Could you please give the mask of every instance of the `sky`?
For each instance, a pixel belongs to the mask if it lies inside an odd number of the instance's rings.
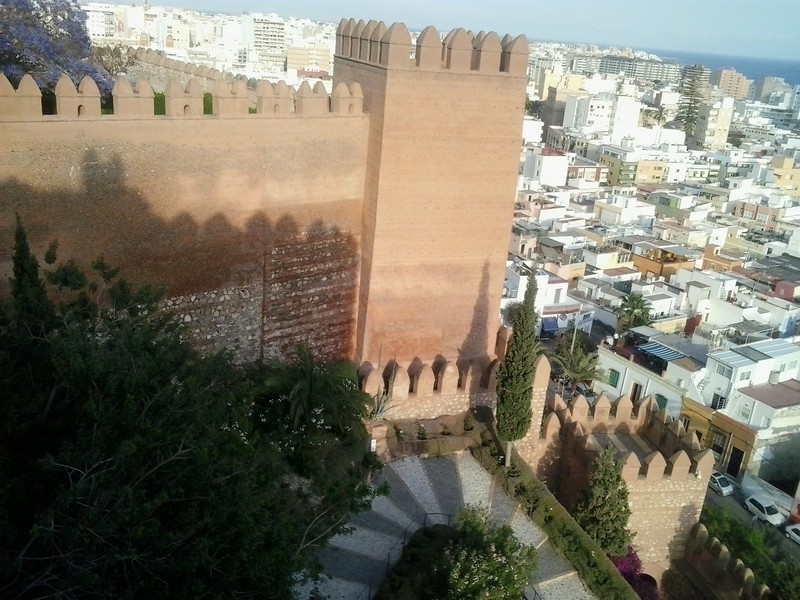
[[[374,19],[386,22],[403,21],[411,29],[419,30],[429,24],[444,32],[458,26],[475,31],[493,30],[502,35],[523,33],[533,40],[558,40],[637,48],[648,48],[728,55],[760,57],[800,61],[800,2],[796,0],[731,0],[725,1],[697,0],[501,0],[274,0],[150,0],[150,5],[163,5],[215,12],[273,12],[285,17],[293,16],[338,23],[341,18]],[[138,0],[115,0],[119,3],[133,3]]]

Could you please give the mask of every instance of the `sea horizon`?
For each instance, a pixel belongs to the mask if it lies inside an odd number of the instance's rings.
[[[665,61],[675,62],[682,65],[701,64],[713,71],[719,69],[733,69],[750,79],[756,81],[761,78],[769,76],[782,77],[787,84],[796,85],[800,84],[800,60],[759,57],[741,56],[692,51],[673,50],[628,46],[621,44],[614,45],[585,42],[545,39],[537,39],[529,36],[529,40],[550,43],[556,43],[580,46],[595,46],[599,48],[626,48],[655,55]]]

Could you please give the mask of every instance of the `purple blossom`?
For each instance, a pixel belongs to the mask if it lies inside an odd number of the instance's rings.
[[[88,62],[90,43],[86,26],[86,16],[72,0],[0,0],[0,69],[15,85],[25,73],[30,73],[42,89],[52,90],[61,75],[66,74],[77,84],[83,76],[88,75],[94,78],[103,93],[110,90],[111,82],[107,74]]]

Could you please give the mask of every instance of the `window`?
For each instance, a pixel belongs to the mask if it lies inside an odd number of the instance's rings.
[[[723,364],[719,364],[716,369],[716,373],[719,374],[728,379],[730,379],[732,372],[731,368]]]
[[[681,422],[686,432],[689,432],[690,418],[687,416],[681,416],[680,418],[680,422]]]
[[[740,381],[750,380],[749,379],[751,375],[751,371],[746,371],[742,372],[739,378]]]
[[[793,361],[789,363],[788,367],[791,371],[791,369],[795,369],[797,366],[797,361]]]
[[[714,432],[712,437],[711,448],[714,453],[720,455],[723,453],[727,439],[725,434],[720,432]]]
[[[614,369],[609,369],[608,382],[612,387],[616,388],[618,384],[619,380],[620,372]]]
[[[714,410],[720,410],[724,409],[727,403],[727,398],[722,396],[718,393],[714,393],[713,395],[711,408]]]
[[[666,408],[668,401],[668,400],[664,395],[657,393],[655,395],[655,400],[659,410],[662,410]]]
[[[780,365],[779,370],[780,373],[784,372],[786,368],[786,364],[785,363]]]
[[[685,384],[684,379],[679,378],[678,380],[677,378],[676,385],[679,387],[683,389],[685,389],[684,382]]]

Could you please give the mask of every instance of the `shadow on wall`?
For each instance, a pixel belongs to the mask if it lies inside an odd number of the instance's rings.
[[[306,343],[322,359],[348,358],[352,355],[357,278],[358,248],[353,235],[317,220],[301,230],[291,213],[272,219],[262,211],[251,211],[243,227],[235,227],[224,213],[218,211],[201,223],[184,211],[168,221],[156,215],[136,188],[127,184],[122,159],[114,153],[106,159],[90,149],[84,153],[82,190],[35,187],[11,178],[0,182],[0,296],[8,295],[15,212],[24,219],[33,252],[40,258],[51,241],[58,239],[61,260],[74,259],[85,267],[102,254],[109,264],[120,267],[123,275],[134,284],[148,283],[165,289],[171,306],[180,313],[201,348],[209,350],[233,348],[239,360],[284,355],[300,343]]]
[[[458,352],[457,366],[462,379],[460,385],[472,392],[488,385],[490,359],[487,352],[487,347],[489,340],[489,334],[487,326],[489,307],[488,295],[489,275],[489,264],[486,260],[483,265],[481,278],[477,292],[470,329]],[[469,368],[472,361],[476,361],[479,366],[480,378],[474,377],[469,383],[463,380],[466,373],[471,372]]]
[[[696,589],[696,585],[685,571],[687,567],[684,558],[689,532],[692,527],[697,521],[697,507],[694,503],[682,508],[680,515],[680,530],[668,544],[668,550],[671,561],[670,568],[662,575],[660,583],[661,589],[675,589],[677,598],[703,597],[703,592]]]

